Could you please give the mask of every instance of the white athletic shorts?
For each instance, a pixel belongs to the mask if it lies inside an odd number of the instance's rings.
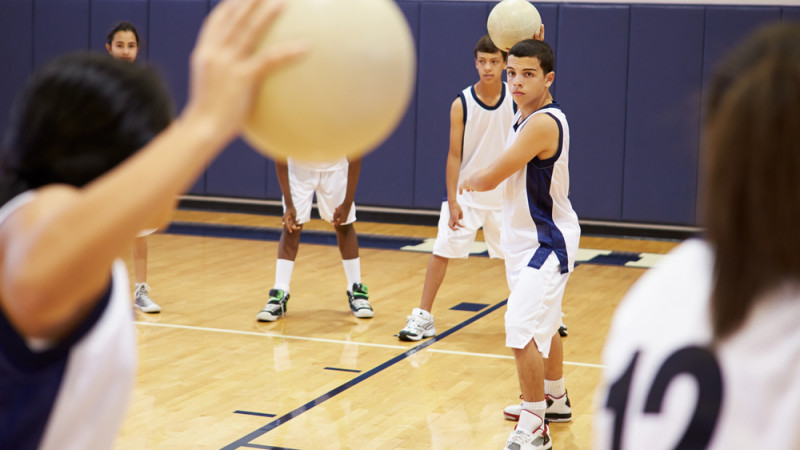
[[[477,230],[482,227],[490,258],[503,258],[500,246],[500,232],[502,224],[502,209],[482,209],[461,205],[463,216],[461,222],[463,226],[456,230],[452,230],[449,226],[450,215],[448,202],[444,201],[441,208],[437,237],[433,249],[433,254],[447,258],[467,258],[469,254],[476,237]]]
[[[296,211],[298,224],[304,224],[310,220],[312,204],[315,192],[320,218],[332,223],[334,210],[342,204],[346,195],[348,168],[332,170],[312,170],[300,167],[289,165],[288,169],[291,194]],[[350,209],[347,219],[343,224],[353,223],[356,219],[356,208],[354,202]],[[283,204],[285,213],[285,200]]]
[[[561,310],[562,300],[569,274],[561,274],[560,264],[555,254],[551,254],[540,269],[535,269],[526,265],[520,268],[507,268],[507,278],[510,290],[505,317],[506,346],[510,348],[523,349],[533,338],[542,356],[548,358],[552,338],[561,324]]]

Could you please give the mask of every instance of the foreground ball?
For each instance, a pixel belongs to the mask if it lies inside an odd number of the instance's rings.
[[[413,89],[416,70],[414,44],[409,27],[402,13],[393,0],[288,0],[281,15],[265,35],[261,45],[277,44],[299,38],[310,44],[311,51],[298,62],[272,73],[261,87],[252,116],[245,125],[244,138],[259,151],[280,160],[290,157],[308,161],[331,161],[346,156],[357,156],[375,148],[394,130],[406,111]]]
[[[487,30],[492,41],[499,49],[507,52],[515,44],[520,41],[533,38],[534,34],[539,31],[542,21],[538,10],[526,0],[501,0],[490,12],[487,22]]]

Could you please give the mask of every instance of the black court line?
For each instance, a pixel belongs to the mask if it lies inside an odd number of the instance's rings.
[[[222,450],[233,450],[242,447],[252,447],[251,441],[255,439],[337,395],[403,360],[441,340],[503,306],[507,303],[506,299],[479,313],[442,333],[437,335],[360,375],[286,414],[232,443],[222,448]],[[275,448],[273,447],[254,447],[258,448]]]
[[[282,447],[268,446],[256,444],[247,444],[242,446],[244,447],[261,449],[274,450],[297,450],[299,449],[295,449],[286,447]]]
[[[326,367],[323,369],[328,370],[339,371],[348,372],[359,373],[362,371],[360,370],[348,369],[344,368]]]
[[[173,221],[163,233],[167,234],[240,239],[266,241],[279,241],[281,233],[281,228],[220,224],[213,224],[193,222]],[[358,233],[359,247],[395,250],[401,251],[405,246],[415,246],[421,244],[427,239],[398,236]],[[575,261],[575,267],[586,264],[627,267],[625,263],[641,260],[642,253],[621,252],[613,251],[609,254],[596,256],[589,260]],[[302,243],[322,245],[337,245],[336,233],[332,231],[314,230],[303,230],[299,241]],[[469,257],[488,257],[488,250],[480,253],[472,253]]]
[[[268,417],[274,417],[277,415],[275,414],[266,413],[262,413],[247,411],[238,410],[234,411],[235,414],[239,414],[250,415]]]
[[[176,221],[171,223],[164,233],[169,234],[254,240],[265,241],[279,241],[281,233],[281,228],[259,227],[235,225],[212,224]],[[359,247],[398,250],[406,246],[412,246],[422,244],[425,239],[362,233],[358,233]],[[300,243],[327,245],[337,245],[336,233],[332,231],[310,230],[303,230],[300,236]]]

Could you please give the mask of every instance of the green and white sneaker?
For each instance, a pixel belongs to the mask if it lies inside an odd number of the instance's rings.
[[[285,315],[287,310],[287,306],[289,298],[289,293],[279,289],[271,289],[269,292],[269,299],[266,305],[257,315],[257,320],[261,322],[272,322]]]
[[[348,290],[347,293],[350,308],[355,317],[360,318],[371,318],[374,316],[374,312],[369,302],[368,288],[365,284],[359,283],[353,283],[352,290]]]

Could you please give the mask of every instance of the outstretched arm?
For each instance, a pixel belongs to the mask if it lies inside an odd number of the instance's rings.
[[[522,168],[535,157],[546,159],[554,156],[558,148],[559,130],[555,120],[548,115],[540,114],[530,119],[520,132],[514,144],[504,152],[489,166],[475,173],[462,182],[458,191],[487,191],[495,188],[503,181]]]
[[[112,260],[127,251],[138,231],[161,224],[174,207],[176,196],[188,188],[209,161],[239,132],[250,109],[255,90],[268,73],[302,53],[304,48],[297,44],[283,44],[279,47],[257,49],[260,37],[279,12],[281,2],[258,0],[223,1],[207,18],[191,57],[190,100],[179,118],[133,157],[83,188],[53,185],[40,189],[33,202],[21,208],[0,226],[0,304],[16,329],[25,336],[56,339],[68,334],[85,316],[108,284]],[[145,177],[149,183],[139,183]]]

